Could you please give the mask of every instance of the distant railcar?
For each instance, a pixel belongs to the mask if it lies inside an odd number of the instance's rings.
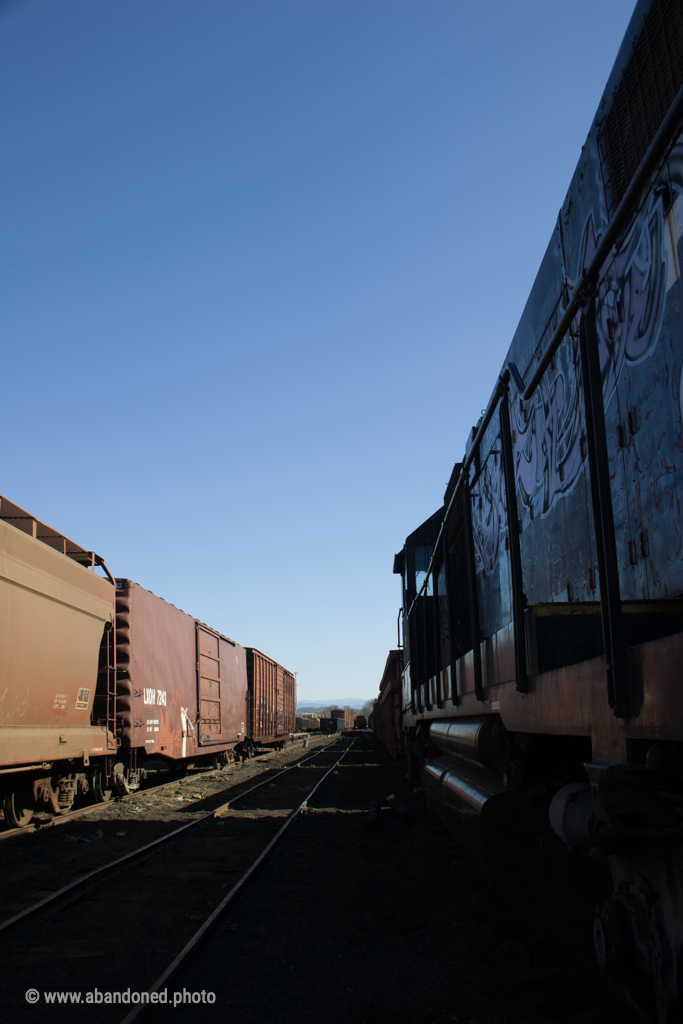
[[[296,727],[297,731],[307,731],[311,732],[316,731],[320,731],[321,726],[319,716],[315,715],[306,714],[296,717]]]
[[[373,729],[378,738],[393,758],[398,758],[403,751],[403,736],[401,724],[401,684],[402,652],[398,649],[390,650],[380,685],[379,695],[375,703],[373,714]]]
[[[352,728],[354,723],[354,717],[352,713],[344,709],[336,708],[332,708],[329,713],[331,718],[336,720],[342,723],[341,728],[342,729]]]
[[[357,715],[354,719],[354,729],[363,729],[367,728],[367,721],[365,715]]]
[[[253,746],[273,746],[282,747],[290,738],[295,726],[295,676],[258,650],[253,648],[246,648],[249,697],[249,738]]]

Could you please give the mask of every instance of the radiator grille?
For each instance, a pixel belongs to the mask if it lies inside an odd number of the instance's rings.
[[[683,0],[654,0],[644,19],[643,28],[634,42],[633,49],[620,81],[615,90],[612,103],[601,127],[600,141],[607,174],[608,198],[611,214],[615,210],[625,193],[640,163],[683,82]]]

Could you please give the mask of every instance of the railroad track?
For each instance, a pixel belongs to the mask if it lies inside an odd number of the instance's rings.
[[[27,989],[84,989],[82,970],[75,979],[69,961],[80,961],[80,968],[91,958],[107,957],[107,972],[97,977],[101,989],[104,976],[108,987],[115,988],[115,976],[131,978],[126,963],[138,975],[152,948],[167,963],[149,992],[157,991],[183,964],[306,807],[308,801],[338,765],[355,741],[346,739],[339,750],[337,740],[245,788],[200,817],[85,874],[39,900],[0,924],[3,965],[19,1003]],[[210,886],[203,877],[196,894],[187,883],[203,874],[210,875]],[[72,1009],[62,1019],[56,1006],[50,1020],[76,1020]],[[202,917],[198,928],[188,937],[187,923]],[[149,927],[151,907],[158,920],[156,927]],[[5,985],[4,1004],[12,997]],[[233,810],[238,803],[250,805],[243,810]],[[227,848],[230,852],[227,862],[221,855]],[[198,915],[201,905],[211,908]],[[225,897],[220,890],[230,886]]]
[[[172,779],[155,786],[143,786],[139,789],[119,797],[77,808],[62,814],[52,814],[49,820],[42,822],[35,822],[21,828],[11,828],[0,831],[0,842],[18,836],[30,834],[92,814],[103,811],[110,807],[114,807],[120,802],[131,801],[138,797],[144,797],[171,787],[177,786],[180,781],[186,781],[188,777],[175,775]],[[199,771],[189,779],[205,780],[211,778],[221,778],[221,768],[208,771]]]
[[[59,905],[70,901],[84,888],[104,879],[109,875],[117,873],[125,866],[131,866],[150,856],[157,850],[172,842],[184,833],[201,825],[210,819],[218,817],[234,805],[263,787],[274,785],[273,780],[311,761],[339,741],[333,741],[307,756],[281,769],[223,802],[213,809],[156,839],[83,875],[4,921],[0,923],[0,935],[8,930],[48,909],[55,909]],[[176,779],[175,783],[167,783],[144,792],[149,793],[178,783]],[[55,820],[62,821],[70,816],[64,815]],[[81,814],[91,810],[91,808],[83,808]],[[78,816],[80,811],[74,811],[71,816]],[[95,809],[101,809],[103,805],[95,805]]]
[[[75,809],[59,815],[55,814],[47,821],[33,824],[20,828],[11,828],[0,832],[0,841],[21,835],[25,835],[41,831],[43,829],[68,822],[76,818],[83,817],[96,812],[105,810],[109,807],[115,806],[117,801],[112,799]],[[129,801],[140,795],[149,795],[153,793],[178,784],[179,776],[171,780],[153,787],[145,787],[120,797],[120,801]],[[217,777],[219,771],[215,770],[210,772],[202,773],[198,777],[203,779]]]
[[[309,801],[319,788],[338,766],[355,742],[353,738],[344,749],[339,757],[328,769],[307,794],[303,801],[291,812],[273,838],[244,872],[221,902],[204,922],[171,963],[147,990],[149,996],[160,992],[183,967],[212,928],[262,864],[296,819],[307,807]],[[141,1003],[123,1019],[122,1024],[132,1024],[148,1012],[151,1003]]]
[[[585,962],[580,958],[569,967],[588,988],[582,1007],[574,1014],[565,995],[551,1007],[535,993],[529,1006],[527,987],[547,971],[525,963],[530,975],[519,982],[518,1005],[510,1006],[506,983],[491,997],[491,980],[511,951],[508,944],[482,956],[482,950],[490,941],[490,914],[463,879],[460,901],[471,906],[476,917],[462,935],[456,925],[458,910],[447,911],[443,880],[459,873],[463,863],[449,861],[446,870],[435,870],[432,840],[418,839],[419,832],[440,830],[429,811],[423,818],[418,793],[380,797],[381,821],[370,821],[371,794],[390,793],[386,783],[378,782],[374,759],[361,738],[340,771],[342,778],[332,793],[329,785],[311,807],[313,813],[291,832],[288,842],[234,907],[226,930],[219,925],[201,951],[193,947],[149,993],[166,990],[169,997],[210,992],[216,1004],[201,1006],[201,1019],[210,1024],[278,1019],[290,1024],[313,1024],[321,1015],[337,1024],[353,1020],[382,1024],[386,1021],[508,1021],[513,1024],[542,1024],[599,1019],[606,1024],[655,1024],[654,1017],[601,976],[602,999],[590,992]],[[147,1013],[151,1024],[172,1019],[187,1022],[198,1019],[196,1006],[177,1005],[178,1015],[151,1003],[131,1012],[121,1024],[135,1024]],[[426,1011],[432,985],[450,977],[454,982],[448,999],[439,996]],[[405,843],[412,852],[407,863],[388,865],[389,847],[399,849]],[[438,896],[423,904],[426,875],[433,874]],[[403,971],[396,969],[396,946],[410,950]],[[379,942],[372,955],[367,933],[376,919]],[[446,922],[445,934],[435,942],[433,919]],[[410,926],[404,920],[413,903],[423,909]],[[614,995],[610,1012],[603,1015],[605,988]],[[374,983],[365,972],[369,961],[380,978]],[[426,852],[426,861],[419,865],[415,841]],[[482,901],[491,889],[479,879],[472,889],[482,885]],[[566,949],[561,949],[562,977],[567,970]],[[389,1013],[386,999],[390,985],[394,995]],[[446,832],[445,842],[465,854]],[[279,993],[286,996],[286,1008],[277,1001]],[[253,990],[258,986],[264,994],[257,999]],[[497,1004],[502,991],[507,1007]],[[443,959],[434,960],[437,945]],[[417,869],[411,884],[407,873]],[[365,883],[358,886],[357,870]],[[410,955],[421,957],[418,966]]]
[[[148,1012],[150,1024],[165,1021],[245,1024],[257,1020],[283,1019],[284,1024],[314,1023],[321,1013],[332,1021],[365,1020],[367,1024],[382,1024],[387,1020],[506,1020],[520,1024],[575,1020],[585,1012],[607,1024],[638,1024],[584,962],[574,965],[544,943],[528,947],[528,938],[491,897],[489,885],[412,790],[406,789],[395,765],[376,753],[366,737],[347,737],[298,762],[300,768],[246,781],[202,819],[204,825],[182,830],[137,863],[128,863],[71,893],[72,902],[54,902],[0,933],[0,954],[3,960],[3,1003],[13,1020],[62,1024],[135,1024]],[[150,998],[166,991],[171,1006],[186,989],[195,997],[206,989],[207,1005],[159,1011]],[[384,796],[381,823],[368,823],[367,807],[387,792],[403,794],[412,826]],[[91,993],[99,988],[99,1006],[46,1004],[45,994]],[[102,994],[126,992],[150,1003],[127,999],[102,1005]],[[26,1005],[25,992],[37,988],[37,1007]],[[443,878],[452,878],[456,893],[444,889]]]

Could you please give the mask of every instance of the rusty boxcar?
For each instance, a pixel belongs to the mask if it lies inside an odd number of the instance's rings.
[[[114,579],[98,576],[96,567],[107,569],[99,555],[85,550],[2,496],[0,500],[0,742],[0,787],[6,824],[17,827],[28,824],[34,808],[45,802],[56,814],[69,809],[77,792],[94,788],[101,796],[115,749],[111,637],[114,613]],[[101,648],[105,655],[100,665]]]
[[[251,747],[273,745],[281,747],[290,738],[295,726],[295,676],[258,650],[253,648],[246,648],[246,659],[249,694],[249,738]]]
[[[27,826],[35,808],[45,803],[55,814],[69,810],[77,794],[92,792],[99,801],[137,788],[150,759],[163,759],[172,766],[203,759],[226,763],[228,751],[237,747],[243,755],[261,744],[284,745],[294,729],[295,676],[260,652],[250,648],[250,679],[247,675],[247,651],[232,640],[128,579],[114,580],[100,557],[69,540],[5,498],[0,499],[0,790],[7,826]]]
[[[402,652],[398,649],[393,649],[389,653],[380,685],[379,695],[375,703],[372,720],[372,725],[377,737],[394,759],[401,754],[403,746],[403,736],[401,724],[401,688]]]
[[[245,739],[247,724],[247,689],[246,652],[241,646],[139,585],[127,579],[116,579],[117,724],[122,746],[128,761],[126,778],[129,786],[137,784],[144,757],[159,756],[170,762],[182,762],[190,758],[220,756]]]
[[[342,724],[338,725],[337,728],[340,732],[343,729],[352,728],[354,724],[354,717],[352,713],[344,709],[333,707],[330,711],[330,718]]]

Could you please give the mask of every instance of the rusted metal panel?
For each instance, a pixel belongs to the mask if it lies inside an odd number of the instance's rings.
[[[197,750],[197,687],[195,619],[132,581],[117,579],[117,659],[118,681],[117,716],[121,726],[124,747],[177,759],[193,756]]]
[[[221,681],[220,637],[197,622],[196,627],[198,682],[199,710],[199,721],[198,740],[201,746],[221,739],[221,682],[226,686],[226,680]]]
[[[132,581],[117,580],[117,660],[118,682],[117,714],[125,748],[181,760],[212,751],[228,749],[244,737],[246,726],[246,661],[244,649]]]
[[[275,696],[277,669],[277,664],[255,649],[247,648],[247,666],[249,690],[249,733],[254,742],[269,742],[276,738],[275,717]]]
[[[268,744],[285,741],[295,729],[295,676],[256,649],[247,648],[247,669],[249,685],[250,717],[250,729],[252,738],[255,743]]]
[[[598,657],[531,676],[529,693],[518,693],[514,681],[494,687],[485,693],[483,702],[476,700],[474,693],[465,694],[459,706],[422,712],[418,715],[403,714],[403,727],[415,726],[420,719],[435,721],[443,718],[454,720],[485,714],[499,714],[507,730],[512,733],[543,734],[573,736],[592,736],[594,757],[613,758],[628,762],[627,740],[677,740],[683,732],[683,706],[679,698],[679,667],[683,660],[683,632],[627,648],[626,653],[631,705],[636,713],[626,722],[615,718],[604,698],[604,657]]]
[[[224,741],[230,745],[245,738],[248,725],[248,686],[246,660],[246,650],[240,645],[221,638],[220,651],[221,677],[221,718]]]
[[[246,709],[247,682],[246,675],[246,653],[243,648],[212,630],[202,623],[197,623],[198,679],[200,703],[199,742],[202,746],[224,742],[233,743],[243,738],[247,722]]]
[[[291,733],[294,729],[296,701],[296,683],[295,676],[286,669],[282,669],[281,683],[283,694],[282,729],[285,734]]]
[[[401,669],[402,653],[399,649],[390,650],[380,684],[379,695],[375,704],[373,714],[373,728],[378,738],[383,744],[392,757],[397,758],[401,751],[401,698],[402,676]]]
[[[343,722],[342,728],[345,729],[352,728],[354,723],[354,715],[350,712],[344,709],[338,708],[332,708],[330,711],[330,718],[339,720]]]
[[[114,586],[51,544],[45,544],[31,532],[0,519],[0,764],[7,765],[107,753],[114,743],[104,727],[91,727],[91,715],[97,684],[100,645],[105,627],[113,620]]]

